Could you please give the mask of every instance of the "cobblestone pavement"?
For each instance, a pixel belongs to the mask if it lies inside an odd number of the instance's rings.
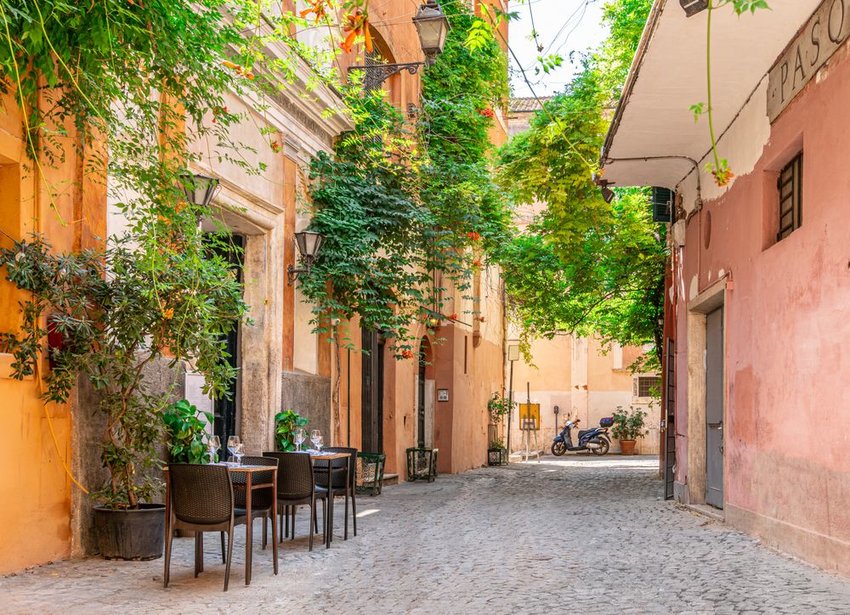
[[[223,566],[216,561],[217,535],[206,535],[207,570],[195,580],[191,568],[192,539],[177,539],[170,588],[161,587],[162,560],[138,563],[88,559],[49,565],[0,579],[0,613],[229,613],[505,614],[562,612],[595,613],[789,613],[793,614],[850,613],[850,582],[765,549],[749,537],[661,500],[652,459],[610,457],[600,459],[573,457],[477,470],[454,476],[440,476],[434,484],[415,483],[386,488],[382,497],[360,497],[359,537],[341,540],[341,505],[337,506],[339,536],[328,551],[321,547],[309,554],[305,539],[284,543],[279,577],[272,576],[270,551],[255,550],[253,585],[245,588],[241,559],[235,560],[229,592],[222,594]],[[305,534],[307,514],[300,512],[299,534]]]

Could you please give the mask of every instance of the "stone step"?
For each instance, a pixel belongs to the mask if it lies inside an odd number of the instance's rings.
[[[399,475],[395,473],[385,473],[383,480],[383,486],[393,485],[397,485],[399,482]]]

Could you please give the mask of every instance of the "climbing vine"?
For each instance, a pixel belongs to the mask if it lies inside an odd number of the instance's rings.
[[[393,341],[397,358],[412,358],[415,341],[420,334],[417,323],[432,326],[459,316],[453,306],[447,306],[448,287],[466,289],[473,269],[482,266],[485,253],[506,229],[509,215],[490,175],[488,130],[507,93],[505,59],[494,39],[474,51],[463,45],[474,18],[462,2],[451,0],[441,4],[451,24],[444,51],[424,73],[422,107],[417,123],[407,122],[386,100],[382,90],[362,94],[356,89],[349,90],[349,103],[357,127],[341,139],[333,157],[321,155],[311,164],[312,229],[323,233],[327,238],[315,268],[302,279],[302,290],[315,307],[315,325],[322,331],[336,318],[359,317],[362,328],[378,328]]]

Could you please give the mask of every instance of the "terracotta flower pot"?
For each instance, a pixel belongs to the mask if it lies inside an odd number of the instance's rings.
[[[635,440],[620,440],[621,454],[623,455],[634,455],[636,442]]]

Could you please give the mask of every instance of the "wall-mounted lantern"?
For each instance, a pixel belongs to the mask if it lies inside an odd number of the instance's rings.
[[[320,233],[309,231],[303,231],[295,233],[295,240],[303,267],[296,268],[291,265],[288,268],[288,284],[292,284],[298,277],[301,273],[308,273],[311,269],[318,255],[324,240],[324,236]]]
[[[208,208],[220,184],[220,179],[200,174],[195,174],[184,172],[179,176],[186,200],[195,205]]]
[[[405,70],[412,74],[416,74],[420,67],[432,65],[437,57],[443,50],[449,26],[447,18],[435,0],[426,0],[418,9],[412,21],[416,28],[420,41],[420,45],[425,57],[425,62],[392,63],[388,64],[379,63],[351,66],[348,70],[362,70],[366,72],[366,81],[374,86],[378,86],[391,76]]]

